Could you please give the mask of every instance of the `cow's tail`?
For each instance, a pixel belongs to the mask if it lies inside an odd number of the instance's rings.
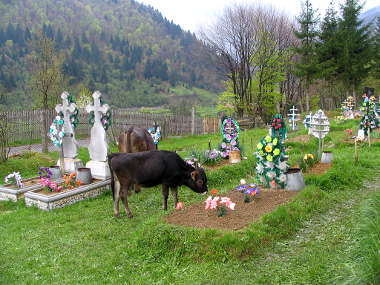
[[[112,192],[113,200],[115,200],[115,184],[114,169],[113,171],[111,161],[114,156],[114,154],[110,153],[112,154],[108,154],[108,165],[110,170],[111,180],[111,188]]]
[[[128,153],[132,153],[131,135],[133,131],[133,127],[131,127],[127,130],[126,135],[126,146],[127,144],[126,152]]]

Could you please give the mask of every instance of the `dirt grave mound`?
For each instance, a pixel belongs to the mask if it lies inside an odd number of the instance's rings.
[[[229,209],[226,215],[222,217],[218,217],[215,210],[205,210],[205,202],[190,205],[183,210],[175,211],[165,218],[168,223],[185,226],[200,228],[207,228],[229,230],[238,230],[243,228],[255,221],[265,214],[271,212],[277,207],[290,201],[298,192],[294,191],[274,190],[269,190],[263,189],[257,197],[255,197],[253,201],[249,203],[244,203],[244,195],[236,190],[232,190],[220,196],[225,196],[230,198],[236,205],[233,211]]]
[[[287,139],[287,142],[294,142],[307,143],[309,142],[311,137],[309,136],[311,135],[301,135],[291,138]]]
[[[318,162],[320,163],[316,163],[312,168],[307,170],[306,174],[318,175],[326,173],[332,166],[332,163],[322,163]]]

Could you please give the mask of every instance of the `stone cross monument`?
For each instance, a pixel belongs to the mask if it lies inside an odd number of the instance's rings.
[[[86,106],[87,113],[94,112],[94,123],[91,129],[91,137],[89,147],[89,152],[91,160],[86,164],[86,167],[90,168],[92,176],[97,179],[106,179],[110,177],[110,172],[107,161],[108,143],[107,144],[106,132],[101,121],[102,114],[106,114],[110,107],[106,104],[101,104],[101,94],[98,90],[92,95],[94,100],[93,105],[90,104]]]
[[[69,103],[69,93],[63,92],[61,96],[63,104],[56,104],[55,110],[58,114],[62,113],[63,115],[65,135],[62,140],[63,153],[64,159],[64,168],[65,172],[76,172],[78,167],[83,167],[82,161],[76,158],[78,154],[78,144],[75,138],[75,133],[74,128],[71,122],[70,117],[75,111],[77,108],[75,103]],[[60,165],[60,159],[57,164]]]

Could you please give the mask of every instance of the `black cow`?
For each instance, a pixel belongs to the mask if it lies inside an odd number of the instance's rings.
[[[163,202],[163,209],[167,210],[167,201],[170,187],[174,200],[174,206],[178,201],[177,190],[178,186],[185,185],[197,193],[205,193],[208,191],[207,186],[207,178],[203,168],[195,168],[186,163],[177,153],[168,151],[160,151],[156,150],[136,153],[113,153],[108,156],[108,161],[111,173],[111,186],[113,194],[114,206],[114,213],[117,218],[119,215],[119,200],[122,199],[127,216],[132,219],[132,214],[128,206],[127,194],[131,185],[136,184],[146,187],[151,187],[162,184]]]

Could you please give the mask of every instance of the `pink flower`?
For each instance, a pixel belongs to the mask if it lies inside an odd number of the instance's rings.
[[[222,197],[221,199],[221,203],[226,205],[226,206],[232,210],[234,210],[236,203],[234,203],[229,199],[231,198],[226,197]]]
[[[184,208],[184,203],[182,202],[178,202],[176,205],[176,210],[180,210]]]
[[[49,179],[45,178],[41,178],[40,180],[40,184],[43,186],[48,186],[50,182]]]
[[[217,207],[217,203],[220,198],[221,197],[216,197],[212,198],[212,196],[210,196],[206,199],[205,203],[206,203],[205,207],[206,211],[208,209],[216,209]]]
[[[49,186],[53,189],[56,189],[58,185],[56,184],[58,183],[52,182],[51,182]]]

